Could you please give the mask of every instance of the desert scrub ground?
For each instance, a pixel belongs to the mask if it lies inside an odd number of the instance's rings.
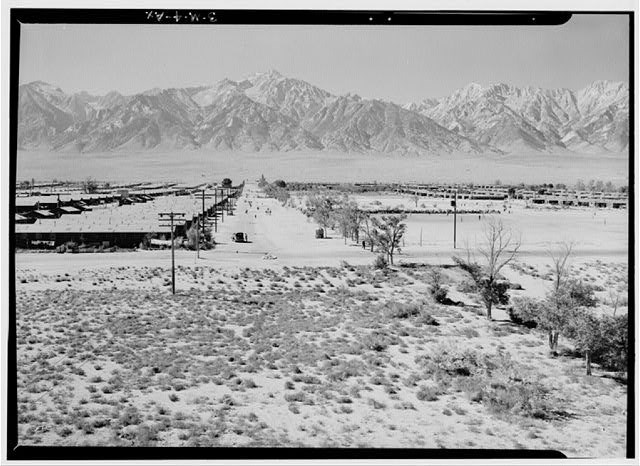
[[[624,456],[626,441],[626,386],[596,370],[591,378],[584,375],[583,360],[572,357],[570,346],[556,358],[549,357],[545,334],[510,323],[504,312],[488,323],[474,297],[465,293],[464,274],[455,267],[443,268],[444,282],[458,306],[436,305],[428,294],[428,266],[400,267],[385,271],[345,264],[340,267],[295,267],[219,270],[207,267],[177,268],[178,294],[170,295],[166,268],[126,267],[47,275],[24,269],[17,274],[17,317],[19,444],[32,445],[413,447],[452,448],[556,449],[570,456]]]

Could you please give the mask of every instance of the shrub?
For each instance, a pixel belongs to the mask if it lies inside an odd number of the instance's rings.
[[[478,372],[481,368],[481,362],[477,353],[468,349],[461,350],[454,347],[448,347],[444,345],[439,345],[431,354],[418,357],[417,362],[423,366],[430,372],[450,375],[453,376],[469,376]]]
[[[601,364],[605,369],[620,371],[627,371],[628,365],[628,318],[627,314],[615,316],[602,316],[600,320],[600,332],[602,336],[604,344],[593,354],[594,361]]]
[[[595,296],[595,286],[585,283],[580,280],[572,280],[568,285],[570,298],[573,299],[578,306],[591,307],[595,307],[597,303],[597,299]]]
[[[429,272],[428,277],[430,285],[429,287],[429,291],[436,302],[443,304],[448,302],[447,297],[448,289],[442,285],[443,281],[442,274],[440,270],[436,268],[432,268]]]
[[[143,447],[150,445],[157,440],[157,427],[151,427],[145,424],[138,426],[135,434],[136,444]]]
[[[534,380],[515,380],[511,379],[506,383],[494,382],[485,384],[480,393],[480,401],[487,406],[493,413],[510,413],[543,419],[548,418],[551,413],[551,408],[547,402],[548,389],[538,382]]]
[[[367,349],[372,350],[378,352],[384,351],[389,345],[398,343],[398,338],[379,331],[374,331],[369,334],[365,335],[362,339],[362,343]]]
[[[539,314],[537,304],[535,301],[527,298],[514,298],[514,305],[508,308],[508,314],[511,321],[516,324],[524,326],[528,328],[536,328],[537,324],[536,319]]]
[[[438,321],[432,316],[429,314],[424,313],[417,319],[417,323],[425,325],[438,326],[440,325]]]
[[[388,261],[384,255],[381,254],[377,256],[376,257],[373,264],[374,269],[383,270],[381,269],[386,269],[388,265]]]
[[[434,401],[438,400],[438,395],[441,393],[435,387],[425,386],[421,386],[419,390],[416,395],[419,401]]]
[[[288,393],[284,395],[284,397],[285,401],[290,402],[304,402],[306,398],[305,393],[303,392],[297,392],[293,393]]]
[[[389,318],[393,318],[404,319],[417,315],[421,314],[421,306],[417,304],[413,303],[408,303],[388,302],[385,306],[385,316]]]
[[[119,420],[122,426],[136,425],[141,423],[142,421],[141,417],[136,408],[132,407],[129,407],[120,415]]]

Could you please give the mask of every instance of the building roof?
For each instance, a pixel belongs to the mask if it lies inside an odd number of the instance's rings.
[[[15,203],[16,207],[35,207],[36,203],[38,202],[36,198],[32,197],[16,197]]]
[[[82,212],[81,210],[75,207],[71,206],[64,206],[59,209],[62,211],[68,213],[75,213]]]
[[[43,210],[41,209],[39,210],[35,210],[34,212],[40,215],[45,216],[49,216],[54,217],[55,215],[51,212],[47,210]]]

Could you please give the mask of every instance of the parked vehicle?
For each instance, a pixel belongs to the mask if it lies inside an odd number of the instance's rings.
[[[237,232],[232,235],[232,241],[235,242],[240,243],[244,243],[248,242],[248,237],[246,233],[241,232]]]

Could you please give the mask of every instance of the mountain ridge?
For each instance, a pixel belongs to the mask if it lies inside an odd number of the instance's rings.
[[[94,152],[127,150],[182,149],[238,150],[247,152],[300,150],[403,154],[497,153],[506,154],[524,151],[541,152],[620,152],[628,147],[629,123],[628,83],[597,80],[579,90],[518,87],[501,82],[486,86],[471,83],[440,99],[428,98],[403,105],[379,99],[365,99],[356,94],[336,95],[305,81],[285,76],[274,70],[264,73],[256,73],[238,81],[224,79],[212,85],[165,89],[155,88],[127,96],[113,90],[101,97],[82,92],[67,94],[60,88],[40,80],[19,86],[18,147],[23,150]]]

